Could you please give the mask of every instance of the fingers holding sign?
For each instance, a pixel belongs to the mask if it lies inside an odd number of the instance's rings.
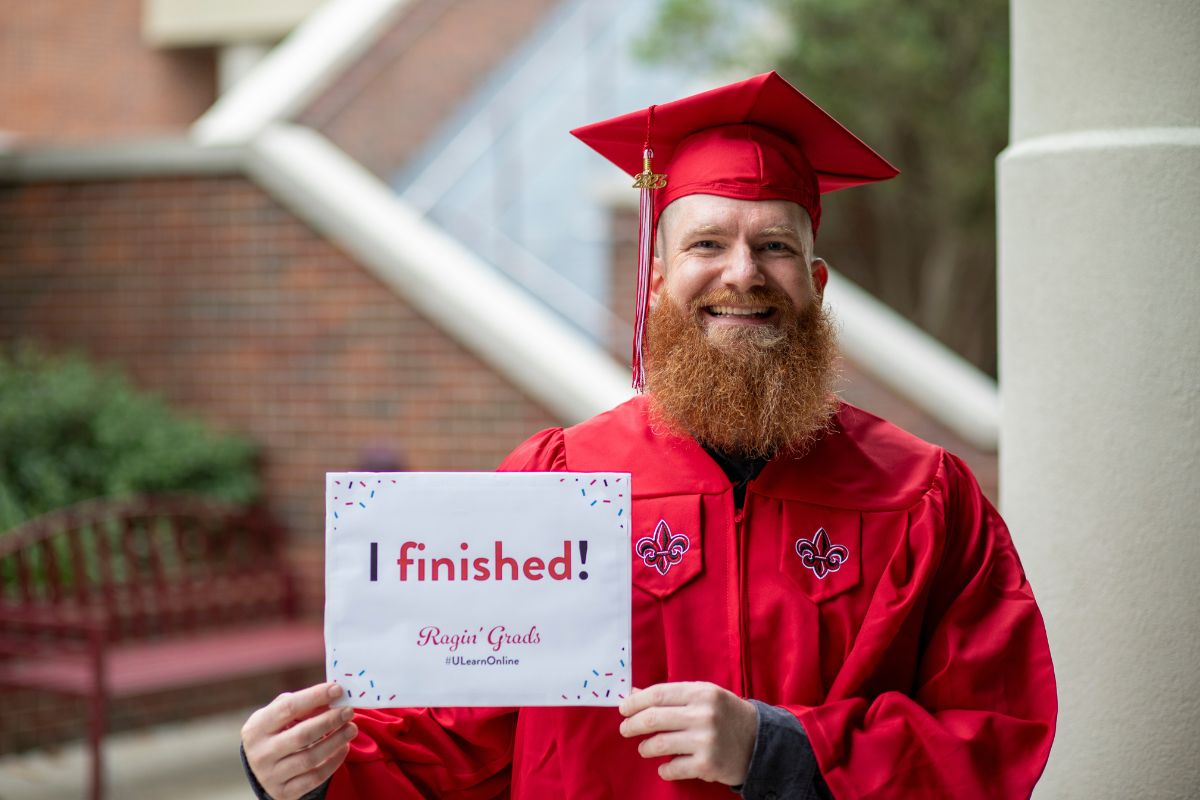
[[[744,783],[757,734],[757,711],[753,704],[714,684],[698,682],[658,684],[642,690],[636,690],[620,704],[619,711],[626,719],[621,723],[620,732],[625,737],[648,736],[638,746],[639,753],[646,758],[677,756],[657,768],[664,780],[698,779],[732,785]]]
[[[262,787],[274,800],[294,800],[324,783],[344,760],[357,730],[352,722],[353,708],[330,708],[329,703],[340,696],[342,691],[336,684],[324,683],[300,691],[281,694],[269,704],[253,713],[242,728],[242,741],[248,763]]]

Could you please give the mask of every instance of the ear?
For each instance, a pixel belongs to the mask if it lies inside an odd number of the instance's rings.
[[[657,302],[660,293],[665,282],[665,263],[661,257],[655,256],[652,261],[651,270],[650,293],[650,304],[652,308]]]
[[[815,293],[818,299],[823,299],[823,293],[828,280],[828,263],[823,259],[818,257],[813,259],[810,265],[810,273],[812,277]]]

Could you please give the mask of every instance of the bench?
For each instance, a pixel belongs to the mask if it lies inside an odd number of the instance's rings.
[[[121,698],[315,666],[324,660],[321,624],[299,620],[297,586],[283,555],[283,532],[262,509],[245,509],[202,498],[168,497],[91,501],[48,514],[0,534],[0,685],[57,692],[89,699],[90,797],[100,800],[103,794],[103,744],[107,705]]]

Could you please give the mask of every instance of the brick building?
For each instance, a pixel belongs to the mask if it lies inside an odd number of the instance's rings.
[[[137,384],[220,426],[249,434],[262,445],[265,499],[293,533],[297,557],[319,587],[324,471],[365,468],[385,461],[412,470],[488,470],[517,443],[540,428],[581,420],[627,396],[626,377],[605,344],[589,341],[396,199],[387,186],[545,17],[584,0],[384,0],[357,3],[257,2],[215,13],[193,0],[47,0],[0,7],[0,229],[0,344],[30,338],[52,349],[77,350],[125,370]],[[994,492],[996,465],[985,441],[976,448],[918,404],[903,399],[847,353],[845,396],[965,455]],[[72,735],[80,720],[51,698],[7,697],[0,752]],[[617,315],[631,308],[629,241],[617,234],[609,256]],[[190,711],[197,698],[172,698],[117,713],[115,728],[154,714]],[[611,230],[633,232],[617,203]]]
[[[20,5],[0,11],[6,61],[0,123],[17,155],[79,152],[90,146],[100,169],[61,167],[61,177],[13,175],[0,186],[0,340],[31,338],[57,348],[81,348],[100,361],[118,364],[138,383],[221,426],[249,433],[263,445],[267,497],[294,532],[312,540],[321,536],[323,471],[361,467],[367,454],[390,450],[409,469],[453,470],[489,469],[523,437],[562,420],[432,323],[339,247],[261,188],[238,163],[187,163],[193,154],[161,166],[114,158],[104,147],[147,148],[175,139],[182,150],[188,126],[215,100],[215,47],[160,50],[141,41],[140,0],[105,3]],[[473,82],[477,82],[548,3],[544,1],[455,3],[425,0],[409,7],[356,63],[329,85],[303,114],[352,154],[384,176],[396,170]],[[464,41],[485,42],[487,47],[466,48]]]
[[[219,426],[249,434],[262,445],[265,498],[295,535],[297,554],[319,588],[324,472],[390,461],[409,470],[489,470],[517,443],[540,428],[571,421],[571,413],[524,390],[509,375],[418,309],[341,245],[256,180],[236,148],[197,148],[188,142],[189,127],[217,100],[218,67],[240,21],[181,47],[157,45],[144,30],[153,2],[115,0],[108,2],[14,4],[0,10],[0,209],[0,343],[30,338],[51,349],[76,350],[126,371],[136,383]],[[472,84],[480,81],[549,4],[544,0],[422,1],[394,5],[355,62],[331,77],[295,117],[314,125],[383,176],[395,171]],[[27,695],[6,696],[0,753],[79,734],[83,720],[69,702]],[[261,684],[203,700],[178,695],[114,710],[113,727],[245,701],[265,694]],[[258,35],[270,42],[286,33],[288,22]]]

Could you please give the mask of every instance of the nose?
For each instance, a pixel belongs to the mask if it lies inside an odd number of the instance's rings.
[[[755,286],[765,285],[765,279],[753,249],[747,242],[737,242],[727,250],[726,260],[722,270],[722,282],[728,288],[734,291],[745,293]]]

